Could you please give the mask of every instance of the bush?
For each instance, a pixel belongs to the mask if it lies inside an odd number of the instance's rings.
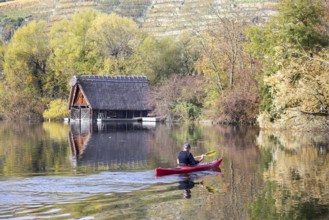
[[[43,117],[47,119],[61,119],[69,116],[69,110],[67,106],[67,101],[61,99],[58,99],[51,101],[47,110],[43,113]]]
[[[174,112],[174,118],[175,118],[182,121],[194,121],[198,119],[201,114],[201,108],[193,104],[188,102],[182,101],[183,102],[179,102],[173,107],[172,111]]]

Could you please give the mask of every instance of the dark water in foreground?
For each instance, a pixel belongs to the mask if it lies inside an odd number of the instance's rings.
[[[255,128],[246,127],[242,128],[213,126],[176,126],[144,124],[77,124],[67,125],[59,123],[50,123],[26,125],[0,122],[0,219],[329,219],[329,138],[327,134],[298,133],[273,133],[259,131]],[[205,161],[211,161],[218,157],[224,157],[220,172],[208,171],[195,173],[188,175],[174,175],[155,178],[154,168],[159,166],[166,167],[175,167],[176,155],[184,142],[192,143],[192,154],[197,155],[214,150],[218,152],[215,156],[207,157]]]

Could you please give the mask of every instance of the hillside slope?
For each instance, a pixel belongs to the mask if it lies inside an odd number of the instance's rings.
[[[33,20],[45,20],[51,25],[52,22],[68,18],[74,13],[84,10],[90,10],[90,9],[109,14],[114,12],[124,16],[133,18],[143,28],[147,31],[153,33],[157,36],[177,35],[183,30],[210,25],[218,18],[218,15],[223,16],[234,13],[242,13],[246,20],[250,21],[254,19],[263,19],[274,13],[275,0],[179,0],[15,0],[1,3],[0,4],[0,32],[9,35],[12,31],[23,23]],[[5,39],[11,37],[2,34]]]
[[[214,24],[214,22],[218,22],[218,19],[229,16],[238,17],[245,19],[248,22],[264,20],[274,13],[275,1],[257,0],[157,0],[153,1],[150,9],[146,15],[145,19],[142,25],[143,28],[149,32],[153,32],[157,36],[178,35],[182,30],[199,28],[198,29],[205,28]]]

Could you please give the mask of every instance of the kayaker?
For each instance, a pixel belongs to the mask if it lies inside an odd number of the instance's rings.
[[[197,160],[195,159],[190,151],[191,147],[190,144],[186,143],[185,145],[184,143],[184,150],[183,150],[178,153],[177,162],[179,166],[188,166],[197,164],[203,160],[204,159],[204,155],[201,155],[200,160]]]

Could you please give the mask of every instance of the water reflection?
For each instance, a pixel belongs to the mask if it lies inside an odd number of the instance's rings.
[[[194,186],[198,184],[203,185],[203,182],[201,181],[197,182],[195,177],[193,178],[191,174],[187,174],[185,175],[180,175],[181,180],[178,183],[178,189],[183,191],[183,197],[186,199],[190,199],[192,195],[191,194],[191,190]]]
[[[187,126],[177,125],[159,125],[152,127],[141,124],[76,124],[71,126],[60,123],[27,124],[0,123],[0,219],[17,218],[55,218],[136,219],[329,219],[329,138],[327,134],[259,131],[252,127],[230,127],[191,125]],[[219,154],[206,158],[206,162],[222,156],[224,160],[221,166],[222,173],[198,173],[183,177],[176,175],[171,175],[161,178],[155,178],[153,169],[158,166],[167,167],[175,167],[177,153],[185,142],[191,143],[193,154],[197,155],[214,150]]]
[[[329,212],[329,178],[328,174],[329,168],[329,156],[328,152],[329,146],[329,139],[328,135],[319,133],[305,133],[291,132],[287,133],[281,132],[260,132],[258,139],[258,144],[264,155],[267,155],[266,168],[263,173],[265,184],[265,188],[260,193],[256,200],[252,204],[253,215],[260,216],[268,215],[273,216],[278,216],[283,219],[289,218],[306,219],[311,219],[327,217]],[[270,208],[266,206],[271,206],[271,213],[259,212],[259,206],[263,206],[263,208]]]
[[[204,180],[200,177],[203,177],[207,175],[220,176],[221,176],[221,170],[219,169],[216,171],[205,171],[197,174],[195,173],[180,174],[179,176],[180,180],[178,183],[178,189],[183,191],[183,198],[188,199],[192,198],[192,190],[195,186],[199,186],[206,189],[208,193],[213,193],[217,191],[216,188],[210,185],[204,184]]]
[[[103,123],[99,124],[83,123],[71,123],[71,131],[69,134],[69,142],[71,149],[72,155],[74,159],[79,167],[87,167],[99,170],[120,169],[130,169],[147,168],[147,159],[149,146],[149,142],[151,135],[150,129],[144,126],[140,123]]]
[[[70,153],[67,142],[67,135],[70,128],[61,124],[55,123],[33,124],[20,123],[4,122],[0,122],[0,176],[27,176],[34,175],[57,174],[66,174],[71,172],[71,163],[69,159]]]

